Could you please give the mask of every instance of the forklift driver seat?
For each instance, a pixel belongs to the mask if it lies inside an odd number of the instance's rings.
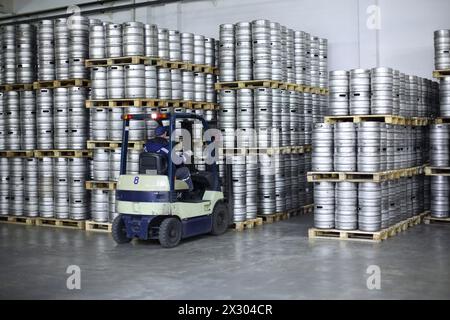
[[[143,152],[140,154],[139,165],[139,174],[166,175],[168,167],[166,155],[154,153]]]

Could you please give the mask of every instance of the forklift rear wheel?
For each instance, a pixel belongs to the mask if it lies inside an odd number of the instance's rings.
[[[132,239],[127,237],[126,227],[121,215],[119,215],[113,220],[112,227],[112,236],[116,243],[121,244],[130,242]]]
[[[181,239],[182,225],[180,221],[176,218],[171,217],[163,220],[160,225],[159,230],[159,241],[162,247],[167,248],[172,248],[178,245]]]
[[[212,229],[211,233],[214,235],[220,235],[224,233],[225,233],[229,226],[229,215],[227,206],[224,203],[220,202],[215,205],[215,206],[213,210],[212,219]]]

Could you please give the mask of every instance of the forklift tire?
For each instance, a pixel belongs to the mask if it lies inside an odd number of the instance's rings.
[[[113,220],[112,227],[112,236],[116,243],[120,244],[129,243],[132,239],[127,237],[126,229],[125,224],[123,220],[121,215],[119,215]]]
[[[159,241],[162,247],[167,248],[172,248],[178,245],[181,239],[182,231],[182,223],[176,218],[170,217],[163,220],[160,225],[159,230]]]
[[[215,206],[213,210],[212,217],[212,227],[211,234],[216,235],[220,235],[226,232],[229,226],[230,220],[229,214],[227,206],[223,203],[222,202],[218,202]]]

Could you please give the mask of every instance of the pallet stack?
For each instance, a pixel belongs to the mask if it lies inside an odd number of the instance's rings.
[[[308,180],[314,183],[315,227],[309,230],[309,238],[321,238],[381,241],[420,222],[430,209],[429,185],[424,175],[424,166],[428,161],[428,131],[426,126],[431,116],[435,113],[438,99],[437,85],[428,80],[410,76],[404,76],[389,68],[376,68],[371,70],[356,69],[349,72],[343,71],[330,72],[330,116],[325,117],[325,122],[316,126],[313,136],[313,171],[308,173]]]
[[[214,86],[217,72],[216,48],[218,44],[215,39],[189,33],[181,33],[176,30],[168,30],[154,25],[132,22],[117,24],[104,22],[102,26],[92,26],[90,35],[91,41],[90,59],[86,60],[86,65],[91,71],[92,90],[91,97],[85,104],[91,115],[91,136],[87,147],[93,150],[93,158],[91,179],[86,185],[91,192],[92,221],[87,221],[87,229],[92,230],[110,230],[112,221],[117,214],[115,210],[115,194],[116,182],[119,176],[122,132],[122,115],[128,113],[164,113],[183,112],[201,114],[214,127],[217,106]],[[139,156],[146,140],[154,136],[154,129],[159,125],[154,121],[138,121],[132,120],[130,124],[128,152],[128,174],[138,173]],[[201,127],[196,121],[192,138],[194,149],[194,164],[200,169],[205,166]]]
[[[224,24],[220,26],[219,79],[216,88],[219,92],[220,109],[219,118],[219,127],[222,133],[220,169],[223,182],[231,180],[232,186],[223,185],[226,192],[231,188],[231,194],[226,193],[229,203],[233,208],[235,228],[240,230],[262,224],[261,220],[267,223],[275,222],[300,212],[309,212],[312,201],[312,190],[306,180],[306,173],[311,167],[311,135],[313,123],[321,121],[326,106],[327,78],[327,40],[316,37],[302,31],[295,31],[277,23],[266,20],[255,20],[251,22],[242,22],[234,24]],[[227,163],[232,165],[232,176],[230,180],[225,177]]]
[[[434,32],[435,54],[435,70],[432,75],[440,81],[440,105],[434,123],[430,127],[430,146],[431,150],[430,157],[430,166],[426,168],[426,174],[431,181],[431,215],[425,218],[425,223],[450,223],[450,119],[450,30],[438,30]]]
[[[85,115],[84,102],[87,97],[88,78],[83,63],[87,53],[87,36],[90,20],[86,18],[75,18],[69,31],[67,19],[41,20],[34,25],[24,24],[13,26],[2,26],[1,31],[3,35],[0,47],[2,51],[0,64],[2,64],[0,102],[0,145],[1,207],[2,221],[32,224],[84,228],[84,221],[89,211],[87,196],[83,186],[86,176],[87,165],[86,159],[91,155],[86,149],[88,120]],[[16,42],[15,65],[13,61],[14,41]],[[11,30],[16,30],[15,39]]]

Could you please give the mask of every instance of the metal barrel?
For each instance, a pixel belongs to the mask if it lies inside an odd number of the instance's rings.
[[[144,24],[140,22],[127,22],[122,24],[122,37],[123,47],[122,51],[124,56],[140,56],[144,55],[145,51],[144,38]]]
[[[381,230],[381,217],[382,197],[381,186],[379,183],[369,182],[363,182],[359,183],[358,190],[358,204],[359,208],[358,213],[358,226],[359,230],[373,232]]]
[[[334,228],[335,224],[335,183],[331,182],[314,182],[314,227],[322,229],[330,229]]]
[[[351,182],[337,182],[335,188],[335,228],[342,230],[354,230],[358,228],[358,187],[357,183]]]
[[[355,124],[350,122],[339,122],[334,125],[334,170],[339,171],[356,171],[357,167],[357,163],[356,144],[357,140],[356,129]]]
[[[435,70],[443,70],[450,69],[450,30],[443,29],[441,30],[436,30],[434,33],[434,39],[435,61]]]
[[[312,153],[312,171],[333,171],[333,126],[329,124],[324,123],[320,123],[315,125],[312,138],[313,144],[315,146]]]

